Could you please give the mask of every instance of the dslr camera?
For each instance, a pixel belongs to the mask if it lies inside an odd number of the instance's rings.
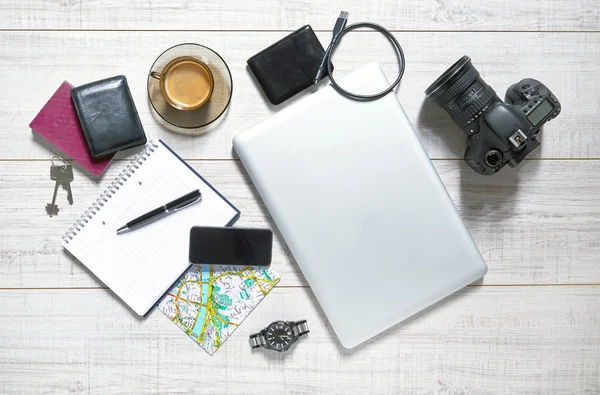
[[[427,97],[432,99],[449,114],[454,121],[467,135],[468,146],[465,153],[464,159],[471,168],[480,174],[491,176],[507,164],[515,168],[528,154],[540,145],[537,135],[541,127],[548,121],[556,117],[561,112],[561,105],[557,99],[544,84],[536,80],[527,78],[509,87],[506,93],[505,102],[501,101],[494,91],[481,77],[468,56],[463,56],[434,82],[425,92]]]

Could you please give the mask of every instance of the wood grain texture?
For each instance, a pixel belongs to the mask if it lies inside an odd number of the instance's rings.
[[[28,125],[64,79],[76,85],[119,74],[126,75],[148,137],[161,137],[186,159],[233,158],[231,143],[234,136],[266,119],[281,108],[268,104],[247,68],[246,61],[250,56],[282,37],[285,33],[275,32],[239,33],[176,32],[158,34],[151,32],[0,32],[0,84],[4,87],[0,92],[0,139],[11,142],[10,146],[0,151],[0,158],[13,159],[49,158],[49,150],[32,139]],[[430,101],[425,102],[424,91],[431,82],[464,53],[468,52],[485,79],[503,97],[506,88],[526,77],[534,77],[547,84],[561,101],[563,110],[559,117],[546,125],[541,135],[542,145],[530,157],[555,158],[600,158],[600,134],[597,130],[600,123],[600,41],[595,33],[400,33],[396,34],[406,53],[407,65],[398,96],[431,158],[463,158],[465,147],[465,136],[443,111]],[[146,92],[146,75],[153,60],[165,49],[180,42],[198,42],[213,48],[223,56],[230,65],[234,81],[233,98],[230,109],[219,127],[199,137],[177,134],[166,130],[159,123],[149,105]],[[394,55],[385,39],[376,33],[359,33],[344,39],[335,57],[338,76],[372,61],[380,61],[389,78],[394,78],[397,68]],[[329,40],[330,33],[318,33],[322,43]],[[294,97],[287,105],[299,99]]]
[[[276,287],[212,358],[157,310],[146,319],[137,319],[106,290],[18,291],[0,291],[0,392],[63,393],[107,394],[113,393],[302,394],[499,394],[588,395],[600,392],[598,353],[600,349],[600,287],[470,287],[353,350],[341,348],[309,289]],[[276,319],[307,319],[311,333],[285,355],[250,349],[247,337]]]
[[[27,0],[0,0],[0,231],[0,393],[75,393],[344,394],[434,394],[439,395],[600,394],[600,176],[600,133],[600,39],[600,0],[421,0],[348,0],[342,3],[313,0],[192,1],[188,0]],[[350,11],[350,22],[373,21],[396,31],[409,63],[397,94],[428,153],[433,162],[491,270],[478,286],[470,286],[352,351],[341,347],[279,234],[275,235],[273,266],[283,279],[216,354],[210,357],[158,311],[140,320],[108,290],[59,246],[62,233],[125,163],[113,163],[104,178],[91,179],[76,165],[73,189],[76,204],[68,208],[64,194],[59,196],[60,216],[51,219],[43,212],[54,187],[47,176],[52,147],[32,134],[27,125],[64,79],[76,85],[119,74],[126,74],[148,137],[163,139],[243,211],[237,226],[274,226],[262,202],[231,149],[231,138],[285,107],[269,105],[246,67],[247,58],[304,24],[310,23],[323,43],[328,43],[335,18],[341,9]],[[546,83],[562,102],[564,112],[543,129],[541,146],[517,169],[507,169],[492,178],[475,175],[461,160],[465,147],[464,136],[439,107],[424,100],[423,90],[462,54],[468,54],[487,82],[503,97],[506,87],[528,76]],[[217,129],[200,136],[179,135],[165,130],[153,115],[146,96],[146,74],[153,60],[165,49],[180,42],[196,42],[213,48],[227,60],[235,80],[232,106]],[[375,33],[358,33],[346,37],[334,58],[338,77],[368,62],[379,61],[391,79],[397,68],[388,44]],[[246,338],[274,319],[308,319],[312,334],[285,355],[250,350]]]
[[[238,1],[206,0],[202,1],[172,0],[115,0],[95,1],[73,0],[30,0],[26,2],[15,0],[3,0],[0,4],[0,27],[7,29],[77,29],[158,30],[293,30],[305,24],[311,24],[315,29],[330,30],[340,10],[350,11],[350,22],[373,21],[395,30],[474,30],[497,31],[505,30],[540,31],[600,30],[600,14],[597,0],[577,0],[573,1],[553,0],[511,1],[495,0],[486,1],[468,0],[429,0],[417,1],[395,0],[324,2],[316,0],[270,0]]]
[[[493,177],[482,177],[471,170],[461,161],[434,161],[435,166],[490,269],[482,284],[600,284],[600,178],[589,175],[600,173],[600,161],[535,161],[525,161],[518,170],[507,169]],[[60,190],[58,198],[60,214],[50,219],[43,209],[52,196],[53,182],[48,178],[48,162],[2,163],[2,182],[0,186],[0,198],[6,213],[0,219],[0,288],[30,287],[80,287],[101,286],[93,276],[59,246],[63,233],[113,178],[124,165],[122,161],[112,165],[102,181],[91,181],[75,167],[75,180],[72,184],[75,203],[71,208],[66,203],[66,194]],[[239,161],[193,161],[191,165],[242,211],[236,226],[275,227],[262,201],[257,194]],[[304,279],[280,235],[276,232],[272,267],[282,275],[281,285],[290,286],[306,285]]]

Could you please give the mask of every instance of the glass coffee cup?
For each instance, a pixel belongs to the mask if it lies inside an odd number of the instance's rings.
[[[170,61],[163,69],[160,73],[155,71],[150,73],[151,77],[159,80],[159,86],[161,94],[165,101],[171,106],[179,110],[187,111],[199,109],[207,103],[213,94],[214,86],[214,76],[208,65],[198,59],[188,56],[181,56]]]

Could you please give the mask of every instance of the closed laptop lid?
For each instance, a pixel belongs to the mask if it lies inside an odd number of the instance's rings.
[[[365,102],[351,100],[327,87],[276,114],[270,119],[235,137],[234,146],[344,348],[352,348],[485,275],[487,268],[395,95],[391,94],[375,101]],[[341,83],[354,91],[376,91],[385,89],[389,84],[379,65],[372,63],[347,76]]]

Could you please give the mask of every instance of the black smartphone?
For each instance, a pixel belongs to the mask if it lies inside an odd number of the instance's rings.
[[[189,259],[192,264],[230,265],[259,266],[269,266],[272,258],[272,241],[273,237],[271,229],[251,228],[209,227],[196,226],[191,228],[190,237]]]

